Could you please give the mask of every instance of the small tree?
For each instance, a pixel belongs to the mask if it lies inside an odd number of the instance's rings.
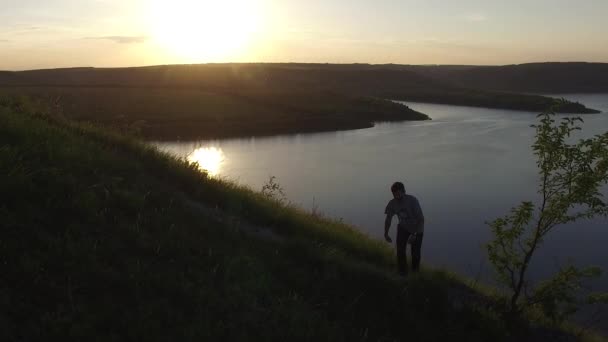
[[[554,111],[538,115],[539,124],[531,126],[536,129],[535,141],[532,146],[537,159],[540,178],[538,191],[541,196],[540,203],[523,202],[506,216],[488,223],[493,233],[493,238],[487,245],[489,258],[497,273],[498,279],[509,289],[510,297],[506,302],[506,310],[512,317],[517,316],[526,308],[533,306],[539,308],[548,316],[557,321],[562,320],[577,310],[577,291],[581,288],[584,278],[600,276],[600,269],[592,267],[581,269],[571,266],[563,268],[550,279],[542,282],[532,289],[527,277],[527,271],[534,255],[546,236],[559,226],[582,219],[608,215],[608,207],[603,200],[602,189],[608,182],[608,132],[589,139],[583,139],[571,145],[568,141],[574,131],[581,130],[577,123],[584,121],[579,118],[565,118],[556,123]],[[598,296],[597,294],[589,297],[590,302],[597,302],[598,298],[606,300],[606,296]]]
[[[281,186],[276,179],[276,176],[269,176],[269,180],[262,186],[261,193],[266,197],[277,201],[281,203],[285,203],[286,197],[284,190]]]

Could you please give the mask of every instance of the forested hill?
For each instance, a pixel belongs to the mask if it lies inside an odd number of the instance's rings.
[[[38,70],[18,72],[0,72],[0,87],[24,86],[83,87],[150,87],[193,88],[233,95],[251,97],[279,93],[322,92],[326,91],[355,96],[371,96],[390,99],[534,111],[541,111],[552,104],[552,98],[522,94],[522,92],[599,91],[608,89],[608,67],[604,64],[537,64],[497,67],[383,65],[356,64],[260,64],[221,64],[175,65],[128,68],[83,68]],[[581,105],[568,107],[568,111],[579,113],[594,112]]]
[[[516,65],[496,66],[429,66],[425,67],[413,66],[404,69],[427,76],[436,78],[437,81],[449,83],[458,86],[483,89],[516,92],[529,92],[549,94],[592,92],[590,93],[608,92],[608,63],[595,63],[572,62],[568,63],[533,63]]]

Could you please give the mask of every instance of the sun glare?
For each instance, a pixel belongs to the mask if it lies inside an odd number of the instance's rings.
[[[152,37],[166,52],[175,56],[182,62],[213,62],[233,60],[245,53],[255,34],[260,29],[262,12],[259,1],[249,0],[176,0],[170,1],[152,0],[150,4],[149,24]]]
[[[225,156],[222,150],[216,147],[202,147],[193,151],[187,158],[188,161],[192,163],[197,163],[200,169],[207,172],[211,176],[216,176],[220,173],[221,167],[225,159]]]

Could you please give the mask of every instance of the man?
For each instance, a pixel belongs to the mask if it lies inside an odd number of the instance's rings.
[[[406,194],[404,184],[400,182],[395,182],[390,188],[394,198],[390,200],[386,207],[385,212],[386,216],[385,223],[385,232],[384,236],[387,242],[393,242],[388,234],[392,221],[393,216],[397,214],[398,220],[396,242],[398,270],[401,275],[407,275],[408,269],[406,251],[406,247],[411,235],[413,235],[413,240],[411,248],[412,264],[413,273],[419,271],[421,256],[421,248],[424,229],[424,217],[418,200],[413,196]]]

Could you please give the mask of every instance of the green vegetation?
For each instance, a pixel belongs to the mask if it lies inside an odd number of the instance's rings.
[[[428,116],[417,112],[404,105],[375,98],[359,96],[346,96],[327,91],[309,92],[278,91],[249,94],[218,93],[199,89],[182,88],[100,87],[19,87],[0,89],[0,93],[27,96],[48,106],[54,106],[67,118],[95,123],[137,133],[145,138],[159,140],[214,138],[266,135],[364,128],[372,127],[375,121],[429,120]]]
[[[420,90],[413,92],[401,92],[385,93],[384,96],[397,100],[405,100],[423,102],[493,108],[497,108],[513,110],[524,110],[538,112],[544,111],[548,108],[553,107],[559,99],[550,98],[545,96],[491,91],[456,88],[454,89],[447,89],[440,93],[435,90],[425,92]],[[559,108],[559,113],[597,114],[599,111],[587,108],[579,102],[567,102]]]
[[[559,226],[582,219],[589,219],[598,216],[608,216],[608,206],[604,201],[602,189],[608,182],[608,132],[573,144],[568,142],[574,132],[581,129],[577,124],[580,118],[563,118],[560,124],[556,124],[552,111],[540,116],[539,124],[535,125],[536,131],[536,138],[533,149],[538,159],[540,182],[538,192],[541,196],[540,203],[525,202],[513,209],[506,217],[497,219],[490,224],[494,237],[487,246],[490,261],[496,269],[499,280],[510,290],[510,298],[504,303],[508,313],[513,317],[519,316],[524,310],[537,309],[557,322],[561,322],[578,310],[581,301],[589,303],[608,302],[608,293],[596,293],[586,298],[578,298],[585,278],[599,277],[600,269],[592,266],[581,270],[573,266],[563,267],[556,275],[536,286],[532,286],[529,281],[527,271],[531,261],[545,238]]]
[[[355,64],[351,65],[309,64],[209,64],[205,65],[182,65],[108,69],[82,68],[28,71],[20,72],[0,72],[0,92],[29,96],[43,101],[60,103],[65,117],[138,131],[144,138],[169,140],[264,135],[363,128],[372,126],[376,121],[427,120],[428,116],[387,100],[414,101],[541,112],[552,106],[559,100],[543,96],[518,93],[524,89],[497,89],[486,84],[482,87],[466,81],[469,73],[478,72],[472,67],[435,67]],[[559,110],[572,113],[598,113],[579,103],[568,103]]]
[[[207,177],[194,166],[168,156],[129,137],[65,120],[51,110],[8,99],[0,99],[0,192],[3,197],[0,208],[0,341],[66,340],[144,340],[149,341],[186,340],[334,341],[453,340],[482,341],[520,340],[523,335],[532,340],[552,340],[569,336],[566,332],[537,323],[509,330],[494,312],[493,299],[446,272],[426,269],[418,276],[405,280],[395,276],[392,249],[339,222],[324,219],[236,185]],[[252,227],[268,232],[260,235]]]

